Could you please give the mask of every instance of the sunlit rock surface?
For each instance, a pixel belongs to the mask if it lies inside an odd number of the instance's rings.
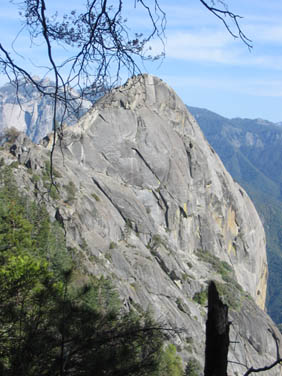
[[[56,147],[54,156],[55,180],[59,184],[60,198],[46,202],[53,218],[58,211],[63,219],[68,246],[77,249],[81,256],[80,261],[90,273],[109,276],[118,290],[127,308],[150,310],[156,318],[174,327],[183,328],[183,332],[173,340],[185,361],[194,356],[203,363],[204,356],[205,336],[206,304],[203,297],[209,280],[216,280],[221,288],[223,298],[230,305],[231,341],[237,342],[230,346],[230,359],[228,375],[243,374],[247,368],[237,363],[257,367],[269,364],[276,359],[276,340],[280,342],[280,334],[264,311],[267,271],[264,230],[253,205],[245,192],[228,174],[218,157],[207,142],[197,124],[175,92],[158,78],[145,75],[129,80],[125,86],[116,89],[103,98],[74,126],[65,129],[62,143]],[[52,145],[52,137],[47,138],[39,145],[34,145],[23,135],[18,138],[13,149],[13,155],[2,152],[7,160],[17,159],[21,163],[17,170],[17,179],[32,192],[31,175],[42,173]],[[39,180],[36,187],[37,200],[46,196],[44,185]],[[280,368],[273,368],[268,375],[280,375]]]

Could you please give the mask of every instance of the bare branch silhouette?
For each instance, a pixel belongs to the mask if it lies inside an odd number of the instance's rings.
[[[222,22],[229,33],[235,38],[240,38],[245,45],[250,49],[252,48],[252,42],[246,35],[242,30],[240,24],[239,25],[239,20],[243,18],[243,17],[228,10],[228,7],[225,1],[220,0],[214,1],[216,0],[211,0],[211,5],[209,5],[207,1],[203,0],[199,1],[214,15]],[[232,20],[231,21],[235,27],[235,31],[232,30],[232,28],[228,22],[228,20]],[[215,7],[216,2],[220,4],[222,8],[218,7]]]

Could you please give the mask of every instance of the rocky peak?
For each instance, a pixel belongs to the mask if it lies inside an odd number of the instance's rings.
[[[193,254],[198,250],[211,253],[232,265],[235,271],[238,281],[263,308],[264,306],[267,270],[266,261],[264,231],[254,207],[243,189],[233,181],[214,152],[207,143],[197,124],[173,90],[158,78],[150,76],[138,76],[123,87],[115,90],[99,101],[81,120],[77,125],[65,131],[64,146],[83,169],[90,169],[101,174],[95,178],[98,185],[109,185],[110,195],[114,195],[112,186],[122,185],[120,196],[129,194],[137,196],[131,204],[118,208],[123,216],[131,221],[132,225],[144,239],[158,233],[167,238],[174,248]],[[115,200],[119,207],[122,196]],[[191,230],[199,235],[191,237]]]
[[[124,86],[116,89],[99,100],[91,110],[83,116],[77,124],[64,130],[63,142],[56,147],[54,157],[56,181],[60,190],[60,197],[51,197],[47,204],[51,215],[62,223],[65,229],[68,246],[76,250],[89,273],[110,276],[120,293],[125,305],[134,309],[147,309],[166,324],[183,328],[183,332],[175,340],[184,361],[194,356],[203,363],[206,313],[206,290],[208,281],[212,279],[217,283],[223,298],[230,308],[231,339],[236,340],[236,346],[230,346],[229,375],[242,374],[245,370],[243,363],[248,367],[268,364],[275,359],[276,347],[274,336],[280,341],[280,334],[264,311],[267,271],[264,230],[254,207],[244,190],[234,182],[213,150],[208,144],[196,122],[174,91],[158,78],[146,75],[134,77]],[[22,186],[27,186],[34,173],[41,177],[51,144],[47,139],[43,145],[26,145],[24,150],[22,140],[14,145],[12,158],[16,158],[21,163],[17,170],[17,178]],[[36,178],[36,197],[46,197],[44,182]],[[273,369],[268,375],[277,375],[280,371]]]

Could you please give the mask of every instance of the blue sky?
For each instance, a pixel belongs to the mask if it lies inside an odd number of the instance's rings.
[[[185,103],[189,105],[206,108],[228,117],[261,118],[276,122],[282,121],[282,2],[275,0],[227,0],[230,10],[245,17],[241,21],[242,30],[252,41],[253,47],[251,51],[239,40],[229,35],[223,25],[200,4],[199,0],[159,0],[160,4],[166,13],[167,17],[166,40],[166,57],[162,62],[148,63],[142,66],[142,70],[159,76],[175,89]],[[1,0],[0,25],[1,41],[6,47],[14,38],[15,32],[21,28],[15,9],[8,0]],[[134,7],[134,0],[126,0],[128,8],[128,25],[139,31],[145,31],[148,24],[143,12]],[[30,42],[27,37],[21,36],[15,43],[18,52],[29,59],[33,57],[34,48],[30,49]],[[46,3],[62,9],[67,6],[75,8],[78,1],[70,0],[46,0]],[[34,64],[32,68],[35,74],[40,74],[40,62],[44,52],[43,46],[38,45],[36,55],[37,68]],[[159,51],[160,43],[156,40],[151,43],[154,51]]]

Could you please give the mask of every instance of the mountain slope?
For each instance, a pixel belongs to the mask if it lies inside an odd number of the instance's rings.
[[[203,365],[206,310],[206,287],[210,279],[215,280],[225,301],[230,307],[231,339],[236,339],[236,346],[230,346],[230,359],[228,375],[242,374],[246,368],[239,363],[249,366],[262,366],[275,360],[276,348],[273,334],[281,341],[281,336],[263,309],[265,301],[267,269],[264,230],[254,207],[247,194],[229,175],[218,157],[203,137],[201,130],[175,92],[159,79],[151,76],[138,76],[98,101],[92,109],[74,126],[65,129],[62,144],[55,149],[54,159],[56,190],[49,195],[46,174],[52,142],[52,135],[45,139],[44,144],[34,145],[25,135],[20,135],[14,143],[6,146],[0,152],[0,157],[13,168],[19,187],[36,200],[44,200],[52,217],[59,221],[64,228],[68,247],[88,273],[110,277],[118,290],[126,307],[137,310],[146,309],[168,325],[183,329],[174,340],[183,359],[197,358]],[[269,371],[269,375],[277,375],[278,369]]]
[[[219,155],[228,171],[246,190],[254,202],[264,224],[267,238],[267,251],[270,271],[268,287],[268,312],[277,323],[282,323],[282,247],[281,227],[282,223],[282,169],[281,165],[282,155],[282,129],[272,123],[258,119],[254,120],[244,119],[228,119],[207,110],[193,107],[188,108],[198,122],[209,142]]]

